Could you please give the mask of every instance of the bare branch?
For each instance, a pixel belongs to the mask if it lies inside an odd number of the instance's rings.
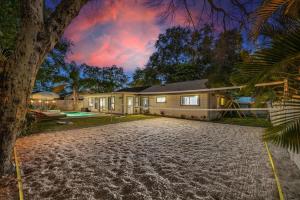
[[[45,24],[45,29],[46,33],[49,33],[51,45],[52,49],[56,43],[62,35],[64,31],[64,30],[71,22],[74,17],[78,15],[81,8],[88,0],[75,0],[77,1],[71,0],[62,0],[55,10],[50,16],[46,23]]]
[[[189,18],[189,20],[192,24],[194,30],[196,30],[195,25],[193,19],[193,18],[187,4],[187,2],[188,1],[184,0],[184,5]]]
[[[235,23],[237,28],[239,26],[244,26],[248,20],[249,16],[253,11],[252,5],[256,5],[259,0],[224,0],[220,1],[212,0],[152,0],[147,2],[153,7],[159,7],[164,8],[161,15],[165,18],[170,18],[171,15],[173,18],[177,11],[177,10],[182,9],[187,13],[187,21],[190,22],[193,28],[197,28],[195,24],[199,24],[203,17],[204,16],[209,17],[212,22],[212,24],[217,23],[222,23],[223,29],[225,29]],[[190,6],[189,7],[189,2],[194,2],[195,5],[192,10]],[[195,15],[195,8],[199,10],[199,13]],[[195,23],[196,20],[199,23]]]

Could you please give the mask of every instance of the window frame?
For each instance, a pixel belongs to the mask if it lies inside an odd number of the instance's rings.
[[[167,102],[167,100],[166,96],[156,96],[156,103],[165,103]],[[160,98],[164,98],[164,101],[162,102],[163,101],[159,102],[157,99]]]
[[[186,95],[184,96],[180,96],[180,105],[183,106],[200,106],[200,96],[198,95]],[[197,97],[197,104],[183,104],[183,99],[186,97],[191,98],[192,97]],[[190,103],[190,98],[189,100]]]

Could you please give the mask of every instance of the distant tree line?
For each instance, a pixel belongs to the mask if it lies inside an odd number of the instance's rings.
[[[122,67],[114,65],[107,67],[90,66],[86,64],[78,64],[74,61],[70,62],[66,62],[66,55],[72,44],[68,41],[63,38],[47,56],[39,69],[35,83],[34,90],[37,91],[50,91],[60,86],[64,86],[63,87],[62,93],[68,93],[73,92],[73,96],[77,96],[79,92],[87,91],[92,92],[110,92],[123,87],[126,85],[128,78],[125,74]]]
[[[237,29],[229,30],[216,34],[213,27],[209,25],[206,25],[198,30],[191,30],[190,28],[178,27],[168,28],[165,33],[159,35],[158,39],[155,44],[155,52],[151,55],[145,69],[137,68],[134,73],[131,85],[136,86],[142,86],[163,83],[161,82],[168,83],[206,78],[208,78],[210,86],[220,86],[231,85],[230,77],[235,70],[235,65],[243,60],[248,54],[242,47],[242,38],[241,34]]]

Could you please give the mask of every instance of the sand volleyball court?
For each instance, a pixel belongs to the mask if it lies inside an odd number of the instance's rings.
[[[259,139],[262,129],[257,128],[166,118],[153,119],[114,124],[90,128],[34,135],[19,139],[17,143],[18,154],[22,163],[25,199],[69,199],[142,200],[176,200],[203,199],[207,200],[220,199],[256,199],[277,199],[277,190],[264,145]]]

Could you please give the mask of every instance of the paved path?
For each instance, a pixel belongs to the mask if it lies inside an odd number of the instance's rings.
[[[29,136],[18,140],[17,146],[24,173],[24,190],[26,199],[67,199],[148,200],[152,199],[156,200],[221,199],[256,199],[277,199],[277,190],[263,143],[258,139],[263,129],[257,128],[166,118],[153,119],[115,124],[97,127],[43,134]]]

